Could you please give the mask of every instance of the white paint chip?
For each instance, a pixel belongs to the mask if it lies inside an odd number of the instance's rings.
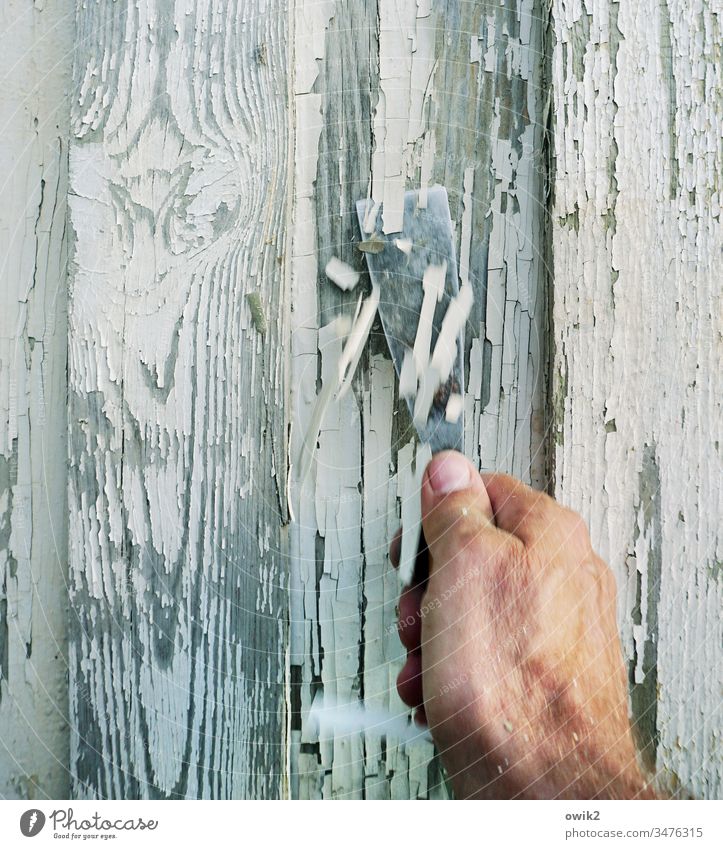
[[[363,227],[365,234],[371,234],[375,232],[380,208],[380,204],[377,202],[370,202],[368,204],[366,214],[364,220]]]
[[[472,224],[474,177],[474,167],[470,166],[465,170],[463,184],[464,188],[463,201],[463,213],[461,221],[459,275],[462,285],[466,285],[470,282],[469,275],[472,240]]]
[[[447,265],[446,261],[441,265],[429,265],[425,271],[422,284],[424,292],[422,307],[420,313],[413,351],[417,376],[421,377],[429,362],[434,314],[437,302],[441,300],[444,289]]]
[[[339,384],[338,399],[342,399],[349,389],[357,366],[371,329],[380,299],[379,287],[373,284],[371,294],[364,302],[351,330],[339,362]]]
[[[435,296],[437,301],[440,301],[443,294],[447,267],[446,259],[441,265],[431,265],[426,268],[423,280],[423,287],[424,291],[431,291]]]
[[[430,365],[421,374],[419,380],[419,388],[416,395],[413,416],[413,420],[415,427],[420,428],[424,427],[428,419],[430,410],[434,399],[434,394],[441,383],[439,373]]]
[[[330,381],[323,385],[322,389],[317,397],[302,447],[299,460],[300,469],[299,480],[303,486],[311,467],[325,414],[332,400],[336,386]]]
[[[341,289],[345,291],[350,291],[354,289],[360,278],[360,273],[344,262],[336,257],[332,257],[326,265],[325,272],[329,279],[337,285]]]
[[[409,239],[397,239],[393,242],[397,248],[406,255],[409,256],[411,253],[413,245],[412,241]]]
[[[482,39],[477,35],[473,33],[470,37],[470,64],[479,63],[482,57]]]
[[[445,412],[445,417],[447,422],[454,423],[458,421],[463,410],[464,399],[462,395],[458,393],[451,393],[449,397]]]
[[[411,350],[407,349],[405,353],[399,378],[399,394],[405,398],[411,398],[416,394],[417,388],[417,378],[413,354]]]
[[[440,382],[446,381],[452,369],[457,352],[457,339],[469,316],[473,303],[474,298],[472,286],[464,285],[457,296],[452,300],[445,314],[431,361],[431,366],[439,376]]]
[[[340,338],[348,336],[352,328],[353,324],[352,318],[348,315],[339,315],[336,320],[336,326],[337,336]],[[357,316],[358,314],[359,307],[357,307]]]
[[[428,729],[419,727],[410,722],[406,712],[396,713],[386,710],[367,707],[356,699],[347,703],[341,703],[325,692],[319,691],[314,698],[308,717],[309,724],[320,740],[332,739],[336,736],[342,736],[360,732],[367,732],[378,735],[391,735],[398,741],[408,744],[414,741],[423,740],[431,742],[432,738]]]

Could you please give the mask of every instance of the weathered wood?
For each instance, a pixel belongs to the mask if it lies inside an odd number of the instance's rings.
[[[536,0],[501,3],[452,0],[237,0],[110,2],[78,5],[71,152],[70,481],[65,488],[65,203],[72,15],[9,1],[0,10],[0,42],[8,71],[0,104],[0,298],[0,796],[193,797],[439,797],[445,793],[431,746],[368,733],[321,740],[308,715],[315,694],[406,714],[394,688],[403,653],[394,628],[398,583],[387,562],[387,545],[398,523],[398,496],[414,459],[415,440],[379,327],[375,328],[353,390],[326,415],[309,481],[288,477],[291,559],[287,559],[287,450],[295,463],[317,390],[332,378],[340,342],[326,324],[357,301],[329,284],[322,271],[332,254],[363,270],[352,204],[368,193],[391,209],[406,188],[441,182],[450,190],[461,277],[475,287],[476,305],[467,329],[467,451],[483,469],[502,468],[544,487],[546,276],[553,281],[555,494],[587,516],[595,543],[619,576],[621,627],[631,675],[632,704],[648,757],[679,793],[719,796],[721,627],[719,306],[721,77],[719,20],[705,0],[620,5],[610,0],[554,0],[551,12]],[[543,132],[552,95],[553,196],[547,236]],[[69,516],[71,641],[65,657],[65,549]],[[70,731],[64,680],[70,667]]]
[[[284,0],[208,0],[202,3],[101,2],[79,5],[70,167],[72,222],[75,244],[70,301],[70,556],[72,623],[70,653],[73,793],[93,797],[271,797],[283,794],[286,615],[287,601],[282,529],[285,517],[283,278],[287,137],[287,20]],[[265,335],[258,310],[269,318]]]
[[[44,5],[8,0],[0,6],[0,54],[3,59],[0,81],[0,400],[0,798],[66,798],[68,791],[67,659],[66,654],[67,581],[65,472],[66,420],[66,227],[68,103],[73,37],[72,17],[57,4]]]
[[[630,669],[633,709],[649,758],[675,791],[718,799],[723,775],[720,757],[721,700],[721,471],[720,222],[722,70],[720,17],[705,0],[670,0],[621,4],[605,0],[582,3],[554,0],[552,74],[554,100],[555,193],[552,226],[554,284],[556,491],[561,500],[581,511],[591,525],[594,543],[616,570],[620,592],[619,616]]]
[[[333,254],[362,270],[353,202],[368,193],[391,209],[406,188],[443,183],[450,194],[462,278],[475,286],[476,306],[467,328],[467,451],[482,467],[507,469],[543,485],[543,362],[541,331],[545,318],[542,239],[544,217],[542,151],[542,8],[531,0],[508,4],[421,0],[333,0],[311,4],[297,0],[295,8],[295,181],[292,274],[292,457],[296,459],[320,382],[332,379],[340,343],[324,326],[342,309],[351,312],[358,293],[342,294],[327,282],[322,270]],[[414,438],[405,406],[397,404],[394,373],[383,337],[378,327],[352,393],[330,409],[323,424],[316,463],[306,484],[295,478],[291,607],[291,792],[303,797],[423,798],[445,795],[430,743],[403,744],[388,735],[360,734],[321,740],[307,715],[316,693],[341,703],[363,699],[366,705],[407,713],[394,688],[403,653],[396,632],[395,606],[400,588],[387,560],[387,546],[398,524],[397,489],[414,453]]]

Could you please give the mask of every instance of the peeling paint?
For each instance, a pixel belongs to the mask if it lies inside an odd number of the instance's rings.
[[[2,298],[0,313],[0,798],[46,799],[68,797],[67,651],[65,590],[67,581],[65,476],[66,472],[66,272],[67,250],[66,214],[69,108],[65,94],[70,81],[73,34],[72,18],[65,9],[8,1],[0,8],[0,43],[6,71],[0,105],[0,286]]]
[[[295,193],[293,214],[291,380],[294,457],[311,420],[317,392],[337,363],[341,343],[326,337],[322,330],[336,315],[352,313],[356,299],[330,285],[322,272],[332,255],[364,273],[357,286],[368,286],[355,224],[355,202],[364,196],[384,205],[387,231],[398,231],[404,190],[429,186],[441,182],[449,191],[462,278],[476,296],[465,326],[469,361],[465,416],[469,455],[493,467],[513,469],[538,485],[543,485],[543,370],[541,332],[545,318],[540,242],[542,238],[541,169],[536,165],[541,145],[541,7],[521,0],[510,6],[417,0],[381,0],[372,6],[341,0],[307,9],[301,0],[295,4]],[[404,654],[396,633],[394,608],[399,594],[399,575],[389,568],[387,548],[400,520],[403,469],[415,442],[407,405],[399,402],[397,382],[381,328],[375,322],[349,393],[330,406],[319,434],[317,455],[303,487],[295,475],[291,482],[293,510],[289,664],[294,710],[290,733],[291,793],[303,798],[438,798],[447,793],[431,744],[367,732],[320,738],[308,716],[315,697],[338,705],[358,702],[385,715],[408,716],[394,685]],[[478,33],[484,61],[470,62],[469,39],[462,48],[459,32]]]
[[[74,234],[69,333],[70,433],[70,686],[72,794],[82,798],[266,798],[285,793],[284,716],[287,593],[284,544],[286,461],[284,275],[288,117],[285,4],[262,0],[230,5],[213,0],[205,4],[147,2],[118,9],[106,2],[78,6],[70,163],[70,218]]]
[[[637,571],[636,602],[632,612],[635,652],[630,664],[632,674],[631,703],[633,717],[642,753],[649,768],[655,769],[659,736],[657,727],[659,614],[659,605],[661,592],[662,552],[661,479],[654,446],[644,447],[639,483],[639,516],[633,541]]]
[[[310,422],[319,384],[336,384],[342,336],[324,331],[338,313],[353,314],[356,294],[319,289],[328,258],[337,255],[369,295],[362,254],[374,241],[358,242],[352,204],[363,195],[385,204],[387,231],[399,230],[403,191],[439,182],[449,189],[462,281],[476,296],[466,321],[466,449],[476,463],[545,485],[545,258],[543,31],[549,22],[555,176],[550,223],[554,282],[553,418],[557,495],[587,516],[597,548],[613,565],[620,584],[620,622],[633,683],[632,705],[651,759],[684,792],[716,797],[721,786],[719,699],[721,629],[720,454],[714,426],[719,417],[717,257],[720,251],[720,20],[704,0],[623,5],[602,0],[538,3],[326,0],[230,9],[214,0],[198,10],[179,3],[168,16],[156,1],[112,12],[106,2],[79,7],[71,164],[71,225],[74,242],[70,342],[70,583],[77,623],[70,649],[73,791],[82,796],[277,795],[287,791],[301,797],[434,798],[446,792],[430,743],[372,731],[318,736],[308,715],[316,695],[407,720],[393,683],[403,657],[394,626],[398,579],[388,565],[387,546],[405,508],[405,470],[415,445],[382,335],[369,310],[350,370],[358,372],[320,423],[306,490],[287,471],[287,419],[293,459]],[[38,6],[27,14],[11,2],[0,15],[8,54],[32,65],[1,126],[20,156],[2,171],[11,203],[0,217],[7,327],[0,337],[0,717],[13,758],[0,756],[0,795],[66,795],[63,630],[63,521],[64,305],[66,154],[64,120],[54,114],[69,74],[73,26]],[[287,501],[293,510],[288,640],[284,554]],[[21,715],[48,710],[47,737],[37,741]],[[280,714],[288,703],[288,763]],[[293,71],[285,67],[288,32],[293,36]]]
[[[720,703],[723,587],[711,567],[720,560],[721,462],[715,425],[720,419],[720,232],[721,42],[720,20],[705,0],[628,3],[555,1],[552,7],[553,148],[555,176],[551,228],[554,283],[554,363],[555,493],[588,520],[594,545],[615,571],[619,587],[619,622],[632,677],[632,706],[644,743],[662,779],[682,795],[718,799],[723,775],[720,759]]]

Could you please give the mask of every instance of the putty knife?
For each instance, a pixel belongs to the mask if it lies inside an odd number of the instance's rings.
[[[362,237],[359,247],[364,252],[372,281],[380,290],[379,313],[397,374],[401,376],[405,353],[413,350],[423,302],[423,277],[429,265],[447,265],[443,294],[435,309],[432,323],[431,346],[433,351],[449,304],[459,291],[452,224],[446,188],[434,185],[426,190],[426,207],[420,207],[421,191],[405,192],[402,232],[384,235],[384,208],[369,199],[357,201],[357,211]],[[463,365],[464,333],[463,329],[457,339],[457,351],[449,378],[436,392],[427,420],[415,423],[421,441],[429,444],[433,453],[446,449],[463,450],[464,418],[463,411],[454,422],[446,421],[446,406],[451,393],[464,394]],[[407,401],[413,414],[413,403]]]
[[[459,293],[452,225],[447,193],[442,186],[434,186],[424,192],[410,191],[405,193],[402,231],[397,233],[384,234],[384,208],[365,198],[357,202],[357,211],[362,237],[359,247],[365,254],[372,282],[379,288],[379,312],[390,351],[402,388],[405,357],[410,360],[420,326],[425,293],[423,283],[427,270],[432,266],[439,268],[434,288],[441,296],[434,306],[428,354],[434,351],[444,319],[451,302]],[[451,363],[448,378],[435,391],[428,415],[414,417],[414,403],[406,397],[420,439],[434,453],[446,449],[464,450],[463,377],[464,321],[455,340],[446,339],[443,346]],[[426,582],[429,566],[426,546],[421,529],[421,514],[418,491],[408,495],[413,500],[402,504],[402,534],[399,573],[403,585]],[[456,418],[448,421],[447,404],[453,392],[457,397],[459,411]],[[423,469],[417,468],[415,474],[420,482]],[[444,287],[441,291],[441,276],[444,272]]]

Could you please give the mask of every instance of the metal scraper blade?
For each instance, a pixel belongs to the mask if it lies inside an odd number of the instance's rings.
[[[420,191],[405,192],[402,232],[384,235],[383,205],[376,206],[369,198],[357,201],[357,212],[363,241],[360,245],[364,251],[372,281],[380,290],[379,313],[396,370],[400,374],[406,351],[413,349],[423,300],[422,278],[428,266],[447,263],[444,294],[435,309],[432,331],[431,352],[436,344],[443,319],[450,302],[459,292],[452,224],[446,188],[434,185],[426,190],[426,207],[419,208]],[[463,361],[464,338],[462,332],[457,340],[457,353],[449,379],[437,391],[426,423],[417,429],[420,439],[430,445],[432,452],[448,449],[463,451],[464,417],[462,412],[456,422],[446,421],[446,405],[451,393],[464,394]],[[408,240],[412,245],[408,255],[396,245],[397,240]],[[413,414],[413,401],[407,401]]]

